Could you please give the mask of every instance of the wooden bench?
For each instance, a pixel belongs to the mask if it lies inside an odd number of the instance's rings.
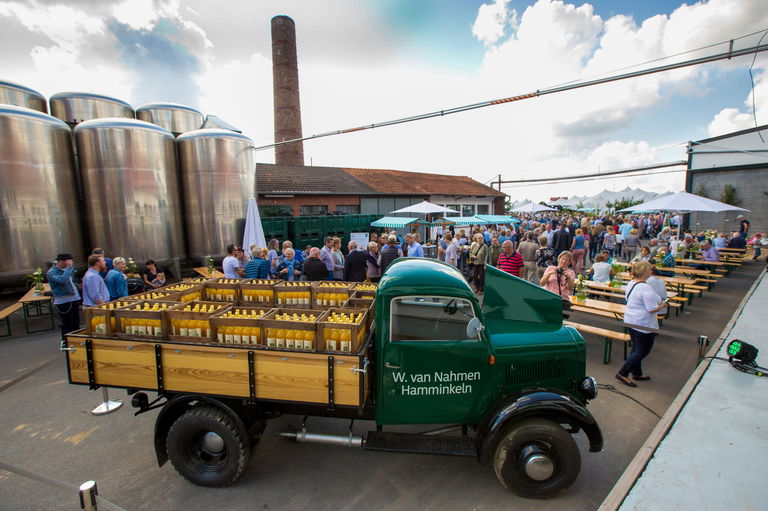
[[[604,344],[603,359],[604,364],[610,363],[612,351],[612,344],[614,340],[622,342],[624,347],[624,358],[626,361],[627,355],[627,347],[630,341],[630,337],[628,333],[615,331],[565,320],[564,319],[563,324],[574,328],[582,332],[593,334],[601,338]]]
[[[23,304],[17,302],[1,310],[0,311],[0,321],[4,323],[7,331],[7,333],[0,334],[0,337],[7,337],[11,336],[10,315],[19,310],[23,307]]]

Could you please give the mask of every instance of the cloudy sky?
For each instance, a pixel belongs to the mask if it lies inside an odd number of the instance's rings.
[[[117,97],[137,106],[150,101],[172,101],[196,107],[241,128],[258,146],[273,141],[270,17],[283,13],[296,21],[304,135],[309,135],[519,94],[585,78],[610,74],[626,68],[768,29],[768,3],[764,0],[711,0],[688,4],[664,0],[523,1],[519,0],[230,0],[221,3],[208,0],[144,0],[0,1],[0,78],[23,84],[48,96],[61,91],[88,91]],[[305,142],[306,164],[397,169],[467,175],[485,183],[501,173],[505,180],[591,173],[685,159],[685,142],[754,126],[749,57],[487,108],[443,118]],[[657,191],[682,189],[682,174],[669,174],[552,185],[503,188],[514,199],[588,194],[631,186]],[[768,54],[759,54],[754,64],[757,123],[768,124]],[[665,63],[728,50],[725,44],[658,62]],[[763,33],[734,41],[735,48],[755,45]],[[273,162],[273,150],[261,151],[258,161]]]

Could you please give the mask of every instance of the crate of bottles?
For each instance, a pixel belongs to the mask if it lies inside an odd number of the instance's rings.
[[[214,314],[223,312],[231,308],[230,304],[219,302],[194,301],[186,303],[181,303],[166,311],[166,316],[169,322],[169,332],[167,338],[172,341],[182,341],[204,343],[210,343],[212,338],[210,319]]]
[[[196,283],[186,283],[182,282],[163,288],[167,291],[174,291],[179,293],[178,301],[183,302],[189,302],[197,300],[202,300],[203,296],[203,291],[204,285]]]
[[[369,291],[375,293],[377,289],[378,285],[377,283],[365,282],[357,283],[353,284],[352,289],[354,291]]]
[[[327,351],[338,352],[357,353],[364,342],[367,331],[367,317],[369,313],[368,309],[350,308],[330,308],[318,321],[318,337],[321,349]]]
[[[203,284],[207,282],[213,278],[207,277],[197,276],[199,277],[189,277],[182,280],[181,283]]]
[[[313,283],[304,281],[286,281],[277,283],[274,287],[275,297],[275,305],[279,307],[302,308],[311,308],[312,304],[311,299],[312,287]]]
[[[239,279],[225,278],[218,278],[204,283],[204,294],[202,299],[208,301],[226,302],[233,304],[238,304],[240,297],[240,286]]]
[[[134,301],[161,300],[162,301],[179,301],[180,295],[177,291],[168,291],[166,287],[160,290],[149,291],[133,295],[127,296],[125,300]]]
[[[247,306],[269,306],[274,305],[275,301],[274,291],[274,287],[279,281],[268,279],[245,279],[240,281],[240,304]]]
[[[369,330],[374,318],[375,304],[375,300],[367,297],[363,298],[356,296],[357,292],[354,292],[342,307],[348,309],[350,308],[366,310],[368,313],[366,317],[366,326]]]
[[[168,333],[168,325],[165,311],[178,305],[176,301],[145,301],[141,302],[135,302],[114,312],[117,320],[117,329],[115,335],[122,339],[139,339],[160,340],[165,339]]]
[[[326,281],[315,283],[312,287],[312,303],[317,306],[336,307],[341,307],[348,298],[351,293],[350,288],[353,284],[346,282],[341,282]]]
[[[267,348],[287,349],[305,351],[316,351],[317,327],[317,322],[325,312],[318,310],[314,310],[283,308],[273,309],[273,310],[261,320],[263,331],[266,337],[266,344]]]
[[[117,300],[103,304],[85,308],[85,327],[87,334],[91,335],[96,334],[107,336],[113,336],[116,328],[116,323],[114,315],[114,311],[122,307],[129,305],[134,302],[126,300]]]
[[[376,296],[376,291],[354,290],[350,296],[350,298],[362,299],[367,300],[374,301]]]
[[[213,315],[210,320],[213,341],[222,344],[239,344],[265,346],[266,340],[263,330],[262,319],[273,309],[256,307],[234,307]]]

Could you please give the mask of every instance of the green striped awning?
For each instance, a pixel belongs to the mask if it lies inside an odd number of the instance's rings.
[[[476,215],[476,217],[482,220],[486,223],[491,224],[519,223],[521,221],[517,218],[505,215]]]
[[[395,217],[383,217],[371,223],[371,227],[384,228],[394,228],[392,229],[404,228],[409,225],[419,220],[417,218]]]

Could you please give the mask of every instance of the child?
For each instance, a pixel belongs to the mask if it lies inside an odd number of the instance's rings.
[[[748,245],[752,245],[755,252],[752,260],[756,260],[761,256],[762,234],[757,232],[754,237],[748,241]]]
[[[152,286],[160,287],[164,286],[166,282],[165,276],[164,272],[160,271],[157,274],[155,279],[150,282],[154,285]]]

